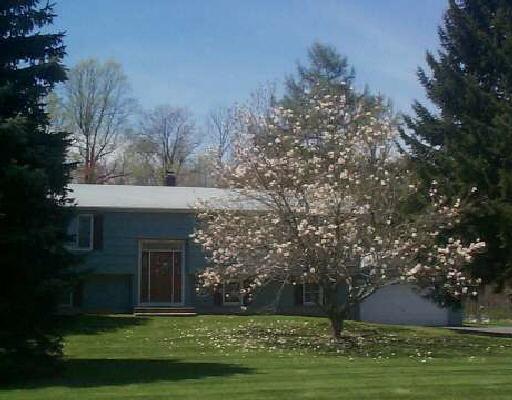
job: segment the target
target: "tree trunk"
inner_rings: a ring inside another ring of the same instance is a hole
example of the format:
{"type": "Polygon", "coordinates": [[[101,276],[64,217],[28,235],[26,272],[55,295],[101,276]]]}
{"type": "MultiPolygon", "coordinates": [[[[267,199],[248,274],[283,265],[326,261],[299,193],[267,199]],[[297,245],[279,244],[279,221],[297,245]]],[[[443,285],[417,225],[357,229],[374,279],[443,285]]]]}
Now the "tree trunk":
{"type": "Polygon", "coordinates": [[[340,339],[341,337],[341,333],[343,330],[344,322],[345,318],[344,314],[337,314],[329,316],[329,319],[331,324],[332,334],[334,339],[340,339]]]}
{"type": "Polygon", "coordinates": [[[334,284],[322,282],[322,286],[324,293],[324,295],[322,307],[328,318],[331,324],[332,334],[334,339],[339,340],[344,326],[344,322],[347,316],[348,310],[348,302],[342,286],[336,282],[334,284]]]}

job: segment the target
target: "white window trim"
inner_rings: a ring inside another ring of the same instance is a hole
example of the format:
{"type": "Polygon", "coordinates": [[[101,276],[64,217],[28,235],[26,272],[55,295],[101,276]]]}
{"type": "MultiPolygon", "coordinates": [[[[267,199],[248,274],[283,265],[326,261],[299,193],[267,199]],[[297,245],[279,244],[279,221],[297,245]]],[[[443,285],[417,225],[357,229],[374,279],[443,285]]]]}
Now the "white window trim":
{"type": "Polygon", "coordinates": [[[75,216],[76,222],[76,230],[74,233],[75,239],[74,243],[69,247],[72,249],[78,251],[89,251],[93,250],[94,244],[93,242],[94,238],[94,214],[86,213],[80,213],[75,216]],[[78,243],[79,243],[79,217],[89,217],[90,225],[90,236],[89,247],[79,247],[78,243]]]}
{"type": "Polygon", "coordinates": [[[243,285],[243,280],[239,280],[233,279],[227,281],[223,283],[223,288],[222,293],[223,303],[222,301],[223,306],[236,306],[243,305],[244,296],[240,292],[239,295],[239,300],[237,301],[232,301],[226,300],[226,285],[227,283],[238,282],[239,284],[239,290],[241,290],[243,285]]]}
{"type": "Polygon", "coordinates": [[[316,302],[306,301],[306,282],[305,282],[303,283],[302,284],[302,293],[303,305],[306,306],[315,306],[319,304],[323,304],[323,289],[322,287],[318,287],[318,303],[316,302]]]}

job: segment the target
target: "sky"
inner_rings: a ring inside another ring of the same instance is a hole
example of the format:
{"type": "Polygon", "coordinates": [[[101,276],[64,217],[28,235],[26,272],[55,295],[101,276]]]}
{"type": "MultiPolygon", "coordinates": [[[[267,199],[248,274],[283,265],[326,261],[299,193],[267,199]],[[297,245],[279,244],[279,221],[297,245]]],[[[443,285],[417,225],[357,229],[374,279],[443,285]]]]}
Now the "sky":
{"type": "Polygon", "coordinates": [[[357,85],[386,95],[393,101],[396,111],[408,112],[414,98],[425,102],[424,91],[417,81],[416,73],[418,66],[424,66],[425,50],[435,51],[438,47],[437,29],[448,0],[169,0],[57,0],[55,27],[66,32],[67,55],[64,62],[69,68],[84,58],[114,59],[121,63],[131,85],[133,95],[144,110],[162,104],[190,107],[198,118],[204,118],[210,110],[246,100],[251,92],[267,82],[273,82],[281,88],[285,76],[293,72],[297,62],[306,60],[307,48],[317,41],[335,46],[355,68],[357,85]]]}

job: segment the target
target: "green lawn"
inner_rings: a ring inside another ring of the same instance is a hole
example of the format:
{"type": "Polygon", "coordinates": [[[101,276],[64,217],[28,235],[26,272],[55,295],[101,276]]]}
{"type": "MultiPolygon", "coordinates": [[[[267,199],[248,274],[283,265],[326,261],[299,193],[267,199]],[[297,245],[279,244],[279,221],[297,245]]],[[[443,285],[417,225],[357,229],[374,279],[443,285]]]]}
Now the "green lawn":
{"type": "Polygon", "coordinates": [[[67,320],[64,325],[66,336],[66,368],[62,375],[51,379],[27,382],[0,391],[0,399],[69,399],[73,400],[88,399],[200,399],[204,400],[227,399],[373,399],[510,399],[512,391],[512,339],[487,337],[454,333],[441,329],[388,327],[349,322],[344,345],[329,343],[327,322],[323,319],[275,316],[242,317],[208,316],[173,318],[136,318],[125,316],[85,316],[67,320]]]}

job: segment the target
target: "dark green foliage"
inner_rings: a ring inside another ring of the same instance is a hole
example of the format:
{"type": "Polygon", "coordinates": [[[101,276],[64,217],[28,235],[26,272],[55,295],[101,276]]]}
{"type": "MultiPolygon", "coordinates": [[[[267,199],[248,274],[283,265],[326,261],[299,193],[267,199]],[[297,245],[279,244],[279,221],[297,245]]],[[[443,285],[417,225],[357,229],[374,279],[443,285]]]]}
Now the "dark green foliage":
{"type": "MultiPolygon", "coordinates": [[[[330,98],[337,101],[344,99],[346,113],[352,115],[366,113],[369,120],[373,118],[395,120],[390,101],[385,96],[372,94],[369,89],[359,90],[354,86],[355,80],[355,69],[349,65],[347,58],[341,55],[335,47],[315,42],[308,50],[307,64],[297,64],[296,73],[287,77],[285,84],[285,93],[279,104],[288,109],[295,111],[297,115],[308,115],[307,119],[300,122],[310,139],[317,140],[315,138],[318,126],[322,125],[322,121],[317,120],[318,112],[313,109],[311,100],[321,98],[330,98]]],[[[363,125],[368,122],[358,118],[359,123],[363,125]]]]}
{"type": "Polygon", "coordinates": [[[35,0],[4,1],[0,2],[0,265],[1,272],[0,287],[0,372],[1,380],[35,374],[47,369],[61,354],[61,337],[52,330],[52,319],[60,295],[70,280],[70,269],[73,259],[64,246],[70,208],[64,207],[67,202],[65,186],[68,182],[70,165],[66,164],[67,134],[49,131],[44,100],[55,84],[65,79],[65,71],[60,61],[64,54],[63,35],[41,33],[54,19],[52,7],[35,0]]]}
{"type": "Polygon", "coordinates": [[[413,106],[416,115],[405,119],[409,129],[402,135],[417,171],[426,187],[435,178],[443,191],[453,197],[465,198],[473,187],[477,187],[478,204],[469,209],[463,225],[463,232],[469,240],[480,236],[488,245],[488,251],[472,265],[472,272],[488,281],[503,283],[512,277],[512,37],[512,3],[508,0],[473,0],[457,1],[451,0],[439,33],[442,48],[437,55],[427,53],[427,61],[430,71],[419,70],[420,83],[425,87],[428,97],[437,108],[435,112],[417,102],[413,106]]]}
{"type": "Polygon", "coordinates": [[[354,86],[355,80],[355,69],[349,65],[347,58],[341,55],[334,47],[320,43],[315,43],[308,49],[308,61],[306,65],[298,63],[296,74],[288,76],[285,83],[285,93],[281,102],[284,107],[303,112],[311,108],[310,101],[315,96],[321,97],[326,95],[335,96],[344,95],[348,109],[353,111],[356,106],[363,106],[374,115],[377,110],[381,110],[383,115],[391,115],[391,105],[382,95],[372,95],[366,87],[363,91],[356,90],[354,86]]]}
{"type": "Polygon", "coordinates": [[[285,88],[286,92],[282,101],[283,105],[292,109],[305,108],[309,108],[309,100],[316,94],[327,94],[334,95],[339,94],[352,95],[351,86],[355,78],[355,72],[353,68],[349,66],[347,58],[340,55],[335,48],[319,43],[315,43],[308,49],[308,65],[297,64],[297,69],[296,76],[288,76],[285,83],[285,88]]]}

